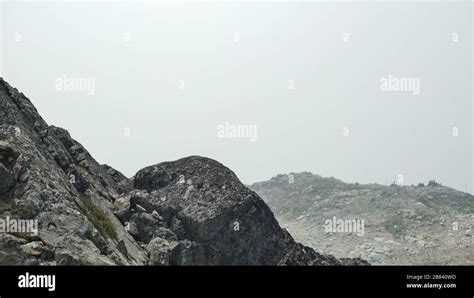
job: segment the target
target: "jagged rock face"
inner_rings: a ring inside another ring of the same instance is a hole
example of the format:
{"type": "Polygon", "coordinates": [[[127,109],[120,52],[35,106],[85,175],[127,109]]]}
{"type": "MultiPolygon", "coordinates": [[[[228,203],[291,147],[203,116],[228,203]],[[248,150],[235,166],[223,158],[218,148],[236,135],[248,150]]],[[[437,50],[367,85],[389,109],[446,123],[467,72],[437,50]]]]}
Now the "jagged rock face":
{"type": "Polygon", "coordinates": [[[71,138],[67,131],[46,124],[26,97],[0,79],[0,219],[27,219],[38,220],[38,234],[34,236],[27,234],[4,234],[0,240],[0,264],[65,265],[72,264],[95,265],[122,264],[145,264],[147,259],[144,252],[111,211],[112,202],[117,195],[114,177],[109,175],[78,142],[71,138]],[[22,249],[22,246],[33,241],[40,242],[44,249],[32,255],[30,250],[22,249]],[[125,242],[131,254],[126,256],[115,247],[121,239],[125,242]]]}
{"type": "Polygon", "coordinates": [[[366,265],[365,261],[354,259],[339,260],[333,257],[320,255],[312,249],[295,242],[289,233],[281,228],[269,208],[257,194],[243,185],[232,171],[216,161],[206,158],[194,156],[145,168],[130,180],[110,166],[99,164],[82,145],[72,138],[66,130],[48,125],[38,114],[35,108],[25,96],[0,79],[0,218],[25,219],[35,220],[38,224],[38,235],[19,233],[0,233],[0,264],[25,265],[316,265],[366,265]]]}

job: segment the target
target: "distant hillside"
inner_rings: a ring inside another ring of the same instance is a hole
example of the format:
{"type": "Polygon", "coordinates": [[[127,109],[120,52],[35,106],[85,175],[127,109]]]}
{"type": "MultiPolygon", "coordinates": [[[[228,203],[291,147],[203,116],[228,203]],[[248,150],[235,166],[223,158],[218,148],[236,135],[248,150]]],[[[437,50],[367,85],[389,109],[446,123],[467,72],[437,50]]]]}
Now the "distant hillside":
{"type": "Polygon", "coordinates": [[[264,199],[274,212],[281,225],[286,228],[297,240],[308,246],[317,247],[322,252],[340,256],[361,257],[374,264],[474,264],[474,255],[472,235],[472,229],[474,221],[474,199],[472,195],[449,188],[432,181],[426,185],[410,186],[367,184],[351,184],[332,178],[326,178],[306,172],[275,176],[268,181],[256,183],[249,187],[255,191],[264,199]],[[358,220],[359,223],[364,222],[362,235],[347,230],[333,231],[327,229],[328,221],[335,223],[339,220],[358,220]]]}

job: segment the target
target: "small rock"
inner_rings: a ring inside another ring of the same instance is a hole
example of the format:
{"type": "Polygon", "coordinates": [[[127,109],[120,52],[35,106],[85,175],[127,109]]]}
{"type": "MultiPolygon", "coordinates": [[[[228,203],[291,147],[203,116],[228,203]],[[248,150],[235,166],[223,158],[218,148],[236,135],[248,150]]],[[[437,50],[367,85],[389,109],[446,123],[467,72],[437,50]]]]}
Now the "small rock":
{"type": "Polygon", "coordinates": [[[115,213],[118,218],[123,222],[129,221],[128,220],[131,214],[130,208],[131,204],[129,199],[125,197],[120,197],[114,201],[114,206],[116,211],[115,213]]]}
{"type": "Polygon", "coordinates": [[[39,256],[43,253],[42,248],[43,248],[43,244],[39,241],[34,241],[21,246],[22,251],[27,254],[34,256],[39,256]]]}
{"type": "Polygon", "coordinates": [[[147,210],[142,206],[138,204],[136,204],[136,209],[141,212],[147,212],[147,210]]]}
{"type": "Polygon", "coordinates": [[[123,240],[120,240],[117,245],[116,247],[118,251],[124,255],[124,256],[128,256],[128,250],[123,240]]]}
{"type": "Polygon", "coordinates": [[[143,212],[133,214],[130,218],[130,223],[135,224],[137,232],[133,234],[135,239],[145,243],[149,243],[152,238],[154,233],[162,224],[162,222],[153,217],[151,214],[143,212]]]}
{"type": "Polygon", "coordinates": [[[31,194],[27,197],[23,199],[19,199],[15,200],[15,209],[23,219],[30,219],[35,217],[39,214],[41,210],[39,206],[40,200],[40,195],[36,193],[32,193],[34,194],[31,194]]]}
{"type": "Polygon", "coordinates": [[[152,216],[157,219],[159,220],[163,220],[162,218],[156,210],[155,209],[152,213],[152,216]]]}
{"type": "Polygon", "coordinates": [[[125,230],[131,234],[133,236],[137,236],[139,234],[138,231],[136,224],[133,222],[128,222],[127,224],[126,222],[125,230]]]}
{"type": "Polygon", "coordinates": [[[23,169],[22,169],[20,173],[21,173],[18,179],[21,182],[26,182],[28,179],[30,175],[30,173],[29,169],[25,168],[23,169]]]}
{"type": "Polygon", "coordinates": [[[78,257],[71,252],[65,249],[60,249],[55,251],[55,260],[57,264],[57,265],[62,266],[66,265],[67,266],[71,266],[80,265],[81,263],[78,257]]]}
{"type": "Polygon", "coordinates": [[[50,259],[50,260],[54,258],[54,252],[47,247],[42,241],[33,241],[21,246],[21,250],[25,253],[32,256],[36,257],[40,257],[40,255],[42,259],[50,259]]]}
{"type": "Polygon", "coordinates": [[[175,241],[170,241],[157,237],[150,241],[147,247],[147,251],[150,257],[150,265],[154,265],[163,266],[169,265],[172,261],[172,256],[177,253],[179,243],[175,241]]]}

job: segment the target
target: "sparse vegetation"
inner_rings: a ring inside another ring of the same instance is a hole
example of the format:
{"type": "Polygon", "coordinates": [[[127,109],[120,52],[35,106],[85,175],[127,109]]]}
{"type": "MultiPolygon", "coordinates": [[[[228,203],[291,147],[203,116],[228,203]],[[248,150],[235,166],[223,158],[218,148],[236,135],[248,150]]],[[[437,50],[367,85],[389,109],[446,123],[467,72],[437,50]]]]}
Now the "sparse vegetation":
{"type": "Polygon", "coordinates": [[[47,164],[40,160],[36,159],[32,159],[30,163],[30,165],[41,170],[42,171],[47,171],[49,170],[49,166],[47,164]]]}
{"type": "Polygon", "coordinates": [[[81,206],[85,214],[92,223],[101,234],[103,237],[117,239],[117,234],[113,224],[107,213],[99,207],[96,206],[92,201],[92,199],[84,194],[80,194],[81,206]]]}
{"type": "Polygon", "coordinates": [[[395,239],[402,239],[405,235],[405,230],[406,232],[404,221],[400,218],[392,218],[384,222],[384,228],[393,235],[395,239]]]}
{"type": "Polygon", "coordinates": [[[431,180],[429,181],[427,186],[431,187],[440,186],[442,185],[434,180],[431,180]]]}
{"type": "Polygon", "coordinates": [[[73,164],[72,166],[71,164],[71,168],[75,170],[84,180],[88,181],[92,180],[92,178],[87,170],[85,169],[81,166],[73,164]]]}

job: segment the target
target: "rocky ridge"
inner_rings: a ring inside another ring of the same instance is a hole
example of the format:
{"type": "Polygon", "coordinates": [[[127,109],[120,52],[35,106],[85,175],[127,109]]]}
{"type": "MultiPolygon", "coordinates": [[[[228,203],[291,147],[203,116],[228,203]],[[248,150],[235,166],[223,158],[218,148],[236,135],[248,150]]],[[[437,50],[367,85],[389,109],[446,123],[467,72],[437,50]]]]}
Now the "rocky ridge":
{"type": "Polygon", "coordinates": [[[46,124],[27,97],[0,78],[0,218],[37,220],[39,233],[0,233],[0,265],[367,265],[362,259],[337,259],[332,256],[319,254],[311,248],[296,242],[288,232],[280,227],[271,210],[257,194],[243,185],[232,171],[216,161],[203,157],[193,156],[170,162],[165,162],[140,170],[131,180],[110,166],[99,164],[83,146],[71,137],[66,130],[46,124]]]}

